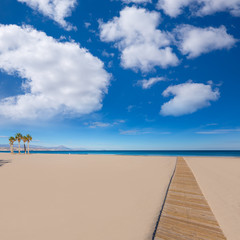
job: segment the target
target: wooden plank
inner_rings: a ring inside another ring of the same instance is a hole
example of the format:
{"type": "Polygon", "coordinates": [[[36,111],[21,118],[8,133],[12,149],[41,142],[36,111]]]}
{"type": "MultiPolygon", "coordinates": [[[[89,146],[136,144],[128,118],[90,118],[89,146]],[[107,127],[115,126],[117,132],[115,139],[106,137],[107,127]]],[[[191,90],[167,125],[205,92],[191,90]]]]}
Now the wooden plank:
{"type": "Polygon", "coordinates": [[[154,238],[154,240],[226,240],[226,239],[202,192],[191,170],[188,166],[186,162],[182,157],[178,157],[175,171],[160,218],[154,238]]]}

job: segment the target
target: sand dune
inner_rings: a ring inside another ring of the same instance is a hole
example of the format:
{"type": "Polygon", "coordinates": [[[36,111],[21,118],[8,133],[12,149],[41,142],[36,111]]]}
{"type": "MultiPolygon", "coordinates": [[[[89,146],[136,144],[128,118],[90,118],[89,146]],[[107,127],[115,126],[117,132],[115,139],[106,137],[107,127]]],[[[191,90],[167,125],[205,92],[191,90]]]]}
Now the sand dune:
{"type": "Polygon", "coordinates": [[[151,238],[169,180],[175,164],[175,157],[106,156],[94,155],[83,156],[79,155],[43,155],[39,154],[27,156],[6,154],[0,153],[0,160],[11,160],[11,163],[6,163],[0,167],[0,239],[7,240],[98,240],[147,240],[151,238]]]}
{"type": "Polygon", "coordinates": [[[196,157],[194,158],[185,158],[192,170],[208,202],[224,233],[228,240],[240,240],[240,158],[226,157],[212,157],[210,158],[196,157]]]}

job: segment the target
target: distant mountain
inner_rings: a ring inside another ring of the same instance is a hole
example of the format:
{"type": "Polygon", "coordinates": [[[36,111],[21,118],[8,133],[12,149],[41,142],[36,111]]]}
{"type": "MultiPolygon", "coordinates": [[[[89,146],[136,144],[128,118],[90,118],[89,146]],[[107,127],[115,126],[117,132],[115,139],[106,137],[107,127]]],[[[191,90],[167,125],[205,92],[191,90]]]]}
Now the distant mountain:
{"type": "MultiPolygon", "coordinates": [[[[58,151],[73,151],[82,150],[86,150],[88,149],[80,148],[74,148],[76,149],[69,148],[63,145],[61,145],[53,147],[47,147],[36,145],[34,145],[30,144],[30,150],[46,151],[48,150],[55,151],[53,150],[58,151]]],[[[10,150],[10,148],[9,144],[0,144],[0,152],[1,150],[3,151],[10,150]]],[[[15,151],[18,150],[18,144],[15,143],[14,145],[14,149],[15,151]]],[[[25,146],[21,143],[21,145],[20,143],[21,151],[24,147],[25,146]]],[[[27,148],[27,143],[26,146],[27,148]]]]}
{"type": "Polygon", "coordinates": [[[51,147],[51,150],[53,148],[57,150],[73,150],[70,148],[66,147],[62,145],[55,147],[51,147]]]}
{"type": "MultiPolygon", "coordinates": [[[[30,143],[30,150],[71,150],[71,148],[68,148],[62,145],[55,147],[47,147],[35,145],[31,145],[30,143]]],[[[10,147],[9,144],[0,144],[0,150],[9,150],[10,147]]],[[[18,144],[14,144],[14,150],[17,150],[18,148],[18,144]]],[[[20,148],[23,149],[24,147],[24,145],[22,144],[20,144],[20,148]]],[[[26,146],[27,148],[27,143],[26,146]]]]}
{"type": "MultiPolygon", "coordinates": [[[[35,150],[71,150],[71,148],[66,147],[62,145],[54,147],[47,147],[35,145],[30,145],[30,149],[35,150]]],[[[23,147],[23,145],[20,146],[23,147]]]]}
{"type": "Polygon", "coordinates": [[[9,148],[10,147],[9,144],[0,144],[0,148],[9,148]]]}

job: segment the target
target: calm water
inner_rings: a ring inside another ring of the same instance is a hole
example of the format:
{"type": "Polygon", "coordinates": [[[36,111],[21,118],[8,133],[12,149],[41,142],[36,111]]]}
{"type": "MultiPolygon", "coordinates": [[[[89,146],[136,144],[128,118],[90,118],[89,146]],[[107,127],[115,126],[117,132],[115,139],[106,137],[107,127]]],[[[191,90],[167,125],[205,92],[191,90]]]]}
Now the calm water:
{"type": "Polygon", "coordinates": [[[185,151],[177,150],[167,151],[163,151],[135,150],[130,151],[120,150],[116,150],[114,151],[31,151],[32,154],[40,153],[41,154],[99,154],[106,154],[111,155],[109,154],[120,155],[131,155],[152,156],[223,156],[221,157],[227,156],[236,157],[240,157],[240,150],[232,151],[224,151],[226,150],[220,151],[207,150],[197,151],[185,151]]]}

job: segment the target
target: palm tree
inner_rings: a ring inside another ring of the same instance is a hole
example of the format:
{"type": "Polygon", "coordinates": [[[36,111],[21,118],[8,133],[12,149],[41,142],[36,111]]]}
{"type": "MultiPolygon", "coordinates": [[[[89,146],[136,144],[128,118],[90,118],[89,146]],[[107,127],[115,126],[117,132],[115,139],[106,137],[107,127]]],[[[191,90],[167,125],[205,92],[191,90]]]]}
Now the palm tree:
{"type": "Polygon", "coordinates": [[[29,153],[29,144],[31,140],[32,142],[32,137],[28,134],[26,136],[28,144],[28,155],[29,153]]]}
{"type": "Polygon", "coordinates": [[[19,148],[19,155],[20,153],[20,143],[22,139],[22,137],[23,137],[21,133],[17,133],[15,136],[15,138],[18,142],[19,148]]]}
{"type": "Polygon", "coordinates": [[[13,153],[13,143],[16,141],[14,137],[10,136],[12,137],[9,137],[10,149],[11,153],[13,153]]]}
{"type": "Polygon", "coordinates": [[[24,137],[23,135],[22,140],[24,143],[24,149],[26,155],[26,148],[25,144],[28,140],[28,139],[25,135],[24,137]]]}

